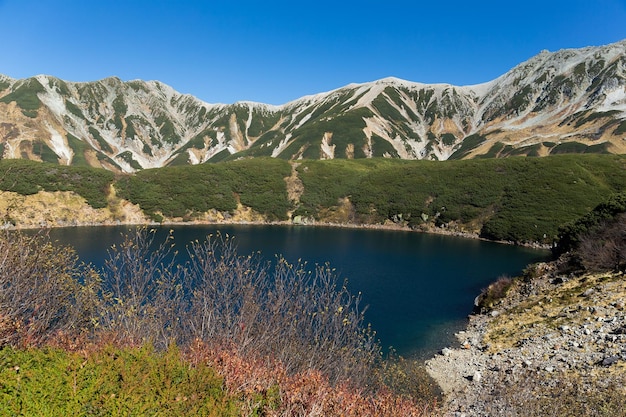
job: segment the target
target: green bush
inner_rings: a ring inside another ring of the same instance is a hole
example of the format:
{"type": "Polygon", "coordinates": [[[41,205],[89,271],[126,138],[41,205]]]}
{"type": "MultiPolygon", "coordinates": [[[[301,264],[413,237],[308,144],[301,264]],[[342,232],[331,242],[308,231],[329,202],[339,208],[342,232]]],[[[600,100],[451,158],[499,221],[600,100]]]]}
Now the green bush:
{"type": "Polygon", "coordinates": [[[120,195],[138,205],[149,215],[154,217],[157,212],[170,217],[192,217],[212,209],[227,212],[233,212],[237,206],[237,197],[243,205],[267,216],[271,220],[285,218],[289,205],[284,178],[290,175],[290,167],[288,163],[281,160],[261,158],[256,159],[190,166],[176,166],[146,170],[121,178],[117,183],[120,195]]]}
{"type": "Polygon", "coordinates": [[[88,204],[95,208],[107,207],[107,197],[110,186],[114,180],[114,174],[108,170],[77,166],[61,166],[56,164],[42,163],[25,160],[0,160],[0,190],[11,191],[24,195],[30,195],[41,191],[73,191],[85,198],[88,204]]]}
{"type": "MultiPolygon", "coordinates": [[[[304,187],[297,207],[292,207],[288,198],[285,180],[291,173],[291,165],[286,161],[274,158],[252,158],[191,166],[185,165],[143,170],[134,174],[115,177],[113,173],[98,169],[77,166],[69,167],[19,160],[0,160],[0,189],[27,195],[41,191],[73,191],[81,195],[95,208],[106,207],[110,185],[114,184],[120,196],[140,206],[145,213],[156,220],[160,216],[192,220],[211,209],[233,213],[239,202],[270,220],[285,220],[289,211],[294,209],[294,214],[320,219],[348,199],[351,205],[353,222],[369,224],[401,219],[414,228],[425,224],[446,227],[451,224],[493,240],[552,243],[560,226],[576,220],[611,195],[626,188],[625,157],[620,155],[571,154],[537,158],[520,157],[450,161],[411,161],[381,158],[351,160],[339,159],[326,161],[300,160],[297,174],[304,187]]],[[[81,148],[73,138],[67,137],[75,152],[76,164],[83,164],[81,148]]],[[[500,153],[513,151],[502,148],[500,153]]]]}
{"type": "Polygon", "coordinates": [[[429,222],[437,218],[437,224],[444,225],[452,221],[479,228],[482,236],[489,239],[522,242],[536,241],[550,243],[557,235],[558,227],[581,216],[605,198],[626,186],[626,172],[621,168],[625,157],[613,155],[564,155],[544,158],[526,158],[484,159],[440,162],[378,159],[346,161],[304,161],[297,170],[305,187],[296,214],[318,217],[324,208],[336,206],[341,198],[348,197],[355,208],[356,221],[366,223],[380,223],[400,215],[414,227],[423,223],[422,214],[428,215],[429,222]]]}
{"type": "Polygon", "coordinates": [[[68,132],[67,137],[68,144],[74,153],[72,161],[72,165],[76,166],[87,167],[89,166],[85,157],[85,152],[87,148],[87,144],[69,133],[68,132]]]}
{"type": "Polygon", "coordinates": [[[559,227],[557,245],[554,252],[559,255],[578,248],[582,237],[595,232],[606,223],[613,221],[619,214],[626,212],[626,193],[621,193],[610,196],[607,200],[600,203],[587,213],[574,221],[559,227]]]}
{"type": "Polygon", "coordinates": [[[16,350],[9,348],[0,348],[0,415],[84,416],[138,415],[188,416],[205,415],[238,416],[238,403],[236,399],[228,398],[223,389],[223,380],[206,364],[189,365],[174,346],[162,353],[154,352],[148,345],[141,348],[114,348],[110,346],[84,354],[56,349],[16,350]]]}
{"type": "Polygon", "coordinates": [[[460,147],[450,156],[449,160],[459,160],[468,154],[473,149],[477,147],[481,144],[486,141],[486,137],[475,134],[467,137],[462,141],[460,147]]]}
{"type": "Polygon", "coordinates": [[[44,88],[37,79],[32,78],[24,81],[16,83],[12,91],[0,99],[0,102],[7,103],[15,102],[25,116],[33,118],[37,116],[37,110],[41,107],[41,102],[38,97],[38,93],[42,93],[46,90],[44,88]]]}

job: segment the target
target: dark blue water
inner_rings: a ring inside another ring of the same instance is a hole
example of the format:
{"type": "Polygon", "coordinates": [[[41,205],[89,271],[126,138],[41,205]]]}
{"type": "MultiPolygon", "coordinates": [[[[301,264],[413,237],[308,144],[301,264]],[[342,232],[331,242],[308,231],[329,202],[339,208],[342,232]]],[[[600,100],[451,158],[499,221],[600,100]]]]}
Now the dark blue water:
{"type": "MultiPolygon", "coordinates": [[[[200,240],[219,231],[235,237],[240,254],[246,255],[260,250],[266,259],[273,259],[275,254],[282,254],[290,263],[302,259],[311,265],[329,262],[341,278],[348,278],[348,288],[354,293],[362,292],[364,304],[370,306],[366,312],[366,321],[372,324],[384,348],[392,347],[400,354],[406,356],[429,356],[442,347],[455,343],[453,334],[464,327],[475,297],[491,282],[503,275],[516,276],[530,263],[544,260],[549,256],[549,252],[456,237],[422,234],[414,232],[291,226],[223,225],[195,226],[162,227],[156,240],[162,242],[170,229],[174,230],[175,241],[181,253],[189,242],[196,239],[200,240]]],[[[121,235],[128,227],[58,228],[50,231],[51,238],[75,247],[81,259],[98,266],[103,264],[109,246],[122,240],[121,235]]]]}

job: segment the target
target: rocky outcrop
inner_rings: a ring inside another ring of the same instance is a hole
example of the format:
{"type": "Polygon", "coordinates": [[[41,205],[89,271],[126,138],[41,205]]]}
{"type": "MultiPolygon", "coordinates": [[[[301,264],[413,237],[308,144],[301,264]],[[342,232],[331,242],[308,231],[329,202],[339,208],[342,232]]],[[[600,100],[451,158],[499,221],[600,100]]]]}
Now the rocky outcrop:
{"type": "Polygon", "coordinates": [[[148,220],[139,207],[127,201],[117,198],[112,193],[107,207],[98,209],[91,207],[84,198],[72,192],[66,191],[49,192],[43,191],[30,195],[22,195],[14,192],[0,191],[0,228],[38,228],[99,225],[136,224],[148,223],[148,220]]]}
{"type": "Polygon", "coordinates": [[[471,316],[466,331],[456,334],[461,347],[443,349],[441,353],[427,362],[428,371],[438,383],[445,395],[445,409],[451,416],[540,415],[531,407],[565,411],[565,404],[550,404],[546,396],[565,391],[595,398],[603,395],[624,394],[623,384],[626,378],[626,280],[622,274],[590,274],[571,276],[559,274],[553,264],[538,265],[539,276],[527,281],[517,280],[505,298],[488,313],[471,316]],[[606,392],[607,387],[615,387],[616,392],[606,392]]]}

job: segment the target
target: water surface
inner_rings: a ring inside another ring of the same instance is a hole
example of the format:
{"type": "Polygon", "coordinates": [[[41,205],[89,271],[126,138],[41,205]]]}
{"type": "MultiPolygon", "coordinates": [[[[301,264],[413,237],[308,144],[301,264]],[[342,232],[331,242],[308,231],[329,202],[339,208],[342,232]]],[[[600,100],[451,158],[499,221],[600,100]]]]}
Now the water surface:
{"type": "MultiPolygon", "coordinates": [[[[192,240],[203,240],[208,235],[219,231],[235,237],[241,255],[259,251],[268,259],[273,259],[275,254],[282,254],[290,263],[302,259],[312,265],[328,263],[337,270],[341,278],[347,278],[349,288],[353,293],[362,292],[364,304],[369,306],[366,312],[366,321],[372,324],[384,348],[392,347],[401,355],[426,357],[445,346],[454,344],[454,333],[464,327],[475,297],[482,289],[502,275],[516,276],[530,263],[548,259],[548,252],[464,238],[399,231],[299,226],[228,225],[195,225],[158,228],[157,241],[162,241],[173,228],[175,241],[180,251],[192,240]]],[[[97,266],[102,265],[111,245],[122,240],[121,236],[129,227],[81,227],[50,230],[51,238],[75,247],[81,259],[97,266]]]]}

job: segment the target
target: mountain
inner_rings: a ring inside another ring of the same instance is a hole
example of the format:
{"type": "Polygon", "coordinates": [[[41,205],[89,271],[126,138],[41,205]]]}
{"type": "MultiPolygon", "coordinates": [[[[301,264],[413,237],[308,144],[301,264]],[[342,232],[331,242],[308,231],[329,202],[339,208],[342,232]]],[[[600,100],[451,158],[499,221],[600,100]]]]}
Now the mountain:
{"type": "Polygon", "coordinates": [[[94,82],[74,83],[43,75],[19,80],[0,75],[0,150],[3,158],[23,158],[77,165],[87,165],[127,172],[168,165],[193,164],[244,157],[269,156],[287,159],[316,159],[381,157],[440,160],[519,155],[543,156],[548,154],[578,152],[626,153],[626,44],[625,40],[608,46],[567,49],[552,53],[544,51],[491,82],[473,86],[431,85],[390,78],[362,84],[353,84],[328,92],[304,97],[280,106],[249,102],[238,102],[230,105],[206,103],[190,95],[183,95],[157,81],[123,81],[114,77],[94,82]]]}

